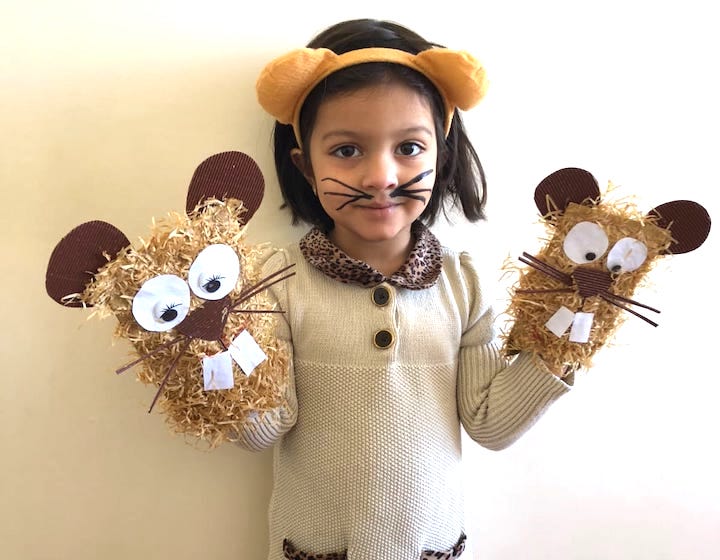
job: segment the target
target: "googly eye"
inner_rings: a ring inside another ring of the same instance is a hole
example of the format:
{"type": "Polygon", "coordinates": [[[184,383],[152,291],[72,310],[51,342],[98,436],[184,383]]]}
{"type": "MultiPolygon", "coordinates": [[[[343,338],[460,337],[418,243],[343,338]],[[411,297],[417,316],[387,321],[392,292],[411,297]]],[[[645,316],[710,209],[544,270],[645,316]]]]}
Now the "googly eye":
{"type": "Polygon", "coordinates": [[[647,257],[647,248],[645,244],[634,238],[627,237],[621,239],[614,244],[608,254],[607,261],[607,267],[609,271],[615,273],[630,272],[635,270],[641,266],[645,261],[647,257]]]}
{"type": "Polygon", "coordinates": [[[208,246],[200,252],[190,267],[188,274],[188,282],[193,293],[199,297],[209,300],[219,300],[226,296],[235,288],[240,272],[240,263],[237,254],[230,246],[222,244],[214,244],[208,246]]]}
{"type": "Polygon", "coordinates": [[[600,226],[592,222],[580,222],[573,227],[568,233],[563,243],[563,248],[566,256],[576,264],[585,264],[593,262],[602,257],[607,249],[609,242],[607,236],[600,226]]]}
{"type": "Polygon", "coordinates": [[[132,312],[138,324],[146,330],[154,332],[162,332],[170,330],[184,320],[189,311],[190,301],[190,291],[186,281],[174,275],[159,275],[146,281],[134,297],[132,304],[132,312]]]}

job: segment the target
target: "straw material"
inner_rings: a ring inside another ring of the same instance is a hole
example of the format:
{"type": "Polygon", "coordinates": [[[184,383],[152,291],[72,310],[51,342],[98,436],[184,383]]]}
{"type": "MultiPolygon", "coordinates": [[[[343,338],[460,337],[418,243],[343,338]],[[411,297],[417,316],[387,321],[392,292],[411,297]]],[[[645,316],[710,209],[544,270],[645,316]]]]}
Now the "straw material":
{"type": "MultiPolygon", "coordinates": [[[[596,296],[583,299],[574,284],[568,286],[531,267],[523,267],[507,262],[504,269],[519,276],[514,285],[509,306],[506,312],[513,324],[509,332],[502,335],[505,355],[512,355],[522,350],[533,352],[538,358],[538,362],[553,373],[561,375],[591,367],[594,354],[614,337],[616,329],[631,313],[596,296]],[[559,338],[543,325],[562,305],[573,312],[581,311],[595,314],[589,341],[585,343],[570,342],[567,333],[559,338]],[[519,293],[520,290],[548,290],[573,287],[572,293],[519,293]]],[[[579,222],[588,221],[598,224],[607,233],[610,247],[621,238],[632,237],[644,243],[648,250],[647,260],[635,271],[618,274],[608,291],[629,299],[645,280],[648,273],[668,248],[672,240],[670,231],[655,225],[656,219],[641,214],[630,199],[608,202],[609,195],[605,193],[602,204],[588,206],[571,203],[564,212],[554,211],[545,217],[548,235],[535,257],[570,276],[578,266],[565,256],[562,243],[570,229],[579,222]]],[[[605,270],[605,259],[600,259],[593,264],[582,266],[605,270]]],[[[632,304],[622,304],[632,308],[632,304]]]]}
{"type": "MultiPolygon", "coordinates": [[[[135,322],[131,309],[133,297],[145,281],[159,274],[175,274],[185,280],[191,264],[200,251],[210,244],[221,243],[231,246],[240,257],[241,275],[235,290],[229,295],[234,300],[242,290],[260,281],[260,269],[264,246],[247,244],[242,217],[246,210],[240,201],[231,198],[225,202],[210,199],[189,214],[170,213],[164,221],[153,222],[150,235],[146,240],[141,239],[137,247],[128,247],[98,272],[83,295],[83,300],[93,306],[93,314],[103,317],[114,315],[118,321],[116,336],[131,341],[138,357],[148,356],[135,367],[139,381],[157,388],[177,360],[158,401],[158,405],[172,430],[185,435],[193,442],[207,444],[212,449],[225,441],[236,441],[238,428],[251,412],[264,412],[281,405],[287,381],[288,352],[273,335],[277,317],[272,313],[230,313],[223,332],[224,341],[227,345],[243,328],[247,329],[268,357],[248,377],[234,364],[234,389],[204,391],[201,358],[224,350],[220,342],[192,339],[184,352],[183,336],[172,330],[165,332],[150,332],[143,329],[135,322]],[[157,350],[161,346],[179,337],[180,341],[157,350]]],[[[240,310],[272,310],[273,306],[264,291],[241,303],[240,310]]],[[[204,301],[192,295],[190,313],[204,301]]]]}

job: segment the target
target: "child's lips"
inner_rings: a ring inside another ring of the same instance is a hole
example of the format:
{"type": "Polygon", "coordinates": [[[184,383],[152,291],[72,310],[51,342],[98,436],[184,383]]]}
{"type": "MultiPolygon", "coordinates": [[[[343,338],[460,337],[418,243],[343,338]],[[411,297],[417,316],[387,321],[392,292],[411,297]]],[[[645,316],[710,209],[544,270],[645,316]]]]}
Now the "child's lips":
{"type": "Polygon", "coordinates": [[[364,204],[360,207],[370,210],[385,210],[393,208],[398,205],[396,202],[386,202],[382,203],[364,204]]]}

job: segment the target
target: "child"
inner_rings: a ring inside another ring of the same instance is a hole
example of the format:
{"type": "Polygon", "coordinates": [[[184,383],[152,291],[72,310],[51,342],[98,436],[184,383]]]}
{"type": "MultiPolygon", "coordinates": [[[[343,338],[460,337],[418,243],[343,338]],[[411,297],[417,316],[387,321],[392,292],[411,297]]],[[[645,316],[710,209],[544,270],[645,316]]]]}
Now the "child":
{"type": "Polygon", "coordinates": [[[240,436],[242,445],[253,450],[275,445],[274,490],[270,508],[270,559],[419,560],[423,558],[459,558],[464,547],[461,477],[461,424],[472,439],[493,450],[511,445],[570,385],[538,365],[537,357],[522,352],[509,364],[500,354],[494,336],[492,311],[485,300],[470,255],[444,249],[428,228],[450,203],[458,206],[469,221],[482,219],[486,193],[483,171],[455,108],[468,109],[481,99],[485,85],[483,69],[470,54],[440,48],[397,24],[369,19],[342,22],[319,34],[305,49],[296,50],[268,64],[257,83],[259,101],[277,120],[274,136],[276,168],[284,200],[294,219],[314,226],[299,243],[274,253],[267,262],[267,273],[295,262],[296,276],[272,288],[282,314],[278,337],[287,343],[292,355],[286,405],[266,415],[257,415],[240,436]]]}

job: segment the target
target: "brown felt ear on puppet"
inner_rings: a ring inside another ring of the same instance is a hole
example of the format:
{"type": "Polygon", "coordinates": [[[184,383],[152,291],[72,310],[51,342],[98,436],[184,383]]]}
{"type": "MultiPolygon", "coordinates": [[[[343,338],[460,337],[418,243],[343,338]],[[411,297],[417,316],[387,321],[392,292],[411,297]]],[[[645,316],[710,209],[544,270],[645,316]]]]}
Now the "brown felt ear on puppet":
{"type": "Polygon", "coordinates": [[[711,223],[710,217],[706,209],[698,203],[688,200],[676,200],[659,205],[652,210],[647,215],[658,217],[657,226],[671,230],[673,240],[667,252],[673,254],[680,254],[689,252],[694,250],[704,243],[709,234],[711,223]]]}
{"type": "Polygon", "coordinates": [[[48,295],[58,303],[72,307],[81,307],[86,305],[79,298],[96,272],[123,249],[131,244],[121,231],[111,224],[101,221],[91,221],[82,224],[70,231],[55,247],[50,257],[46,272],[46,288],[48,295]]]}
{"type": "Polygon", "coordinates": [[[210,198],[221,200],[232,198],[241,200],[248,211],[243,217],[245,224],[249,221],[259,207],[264,194],[264,179],[261,171],[255,161],[246,154],[236,151],[229,151],[216,154],[208,158],[198,166],[191,180],[186,201],[186,210],[188,214],[194,210],[198,204],[210,198]]]}
{"type": "Polygon", "coordinates": [[[534,199],[542,217],[556,211],[564,211],[570,203],[594,205],[599,202],[600,192],[598,184],[593,175],[585,170],[577,168],[564,168],[552,173],[540,182],[536,188],[534,199]]]}

